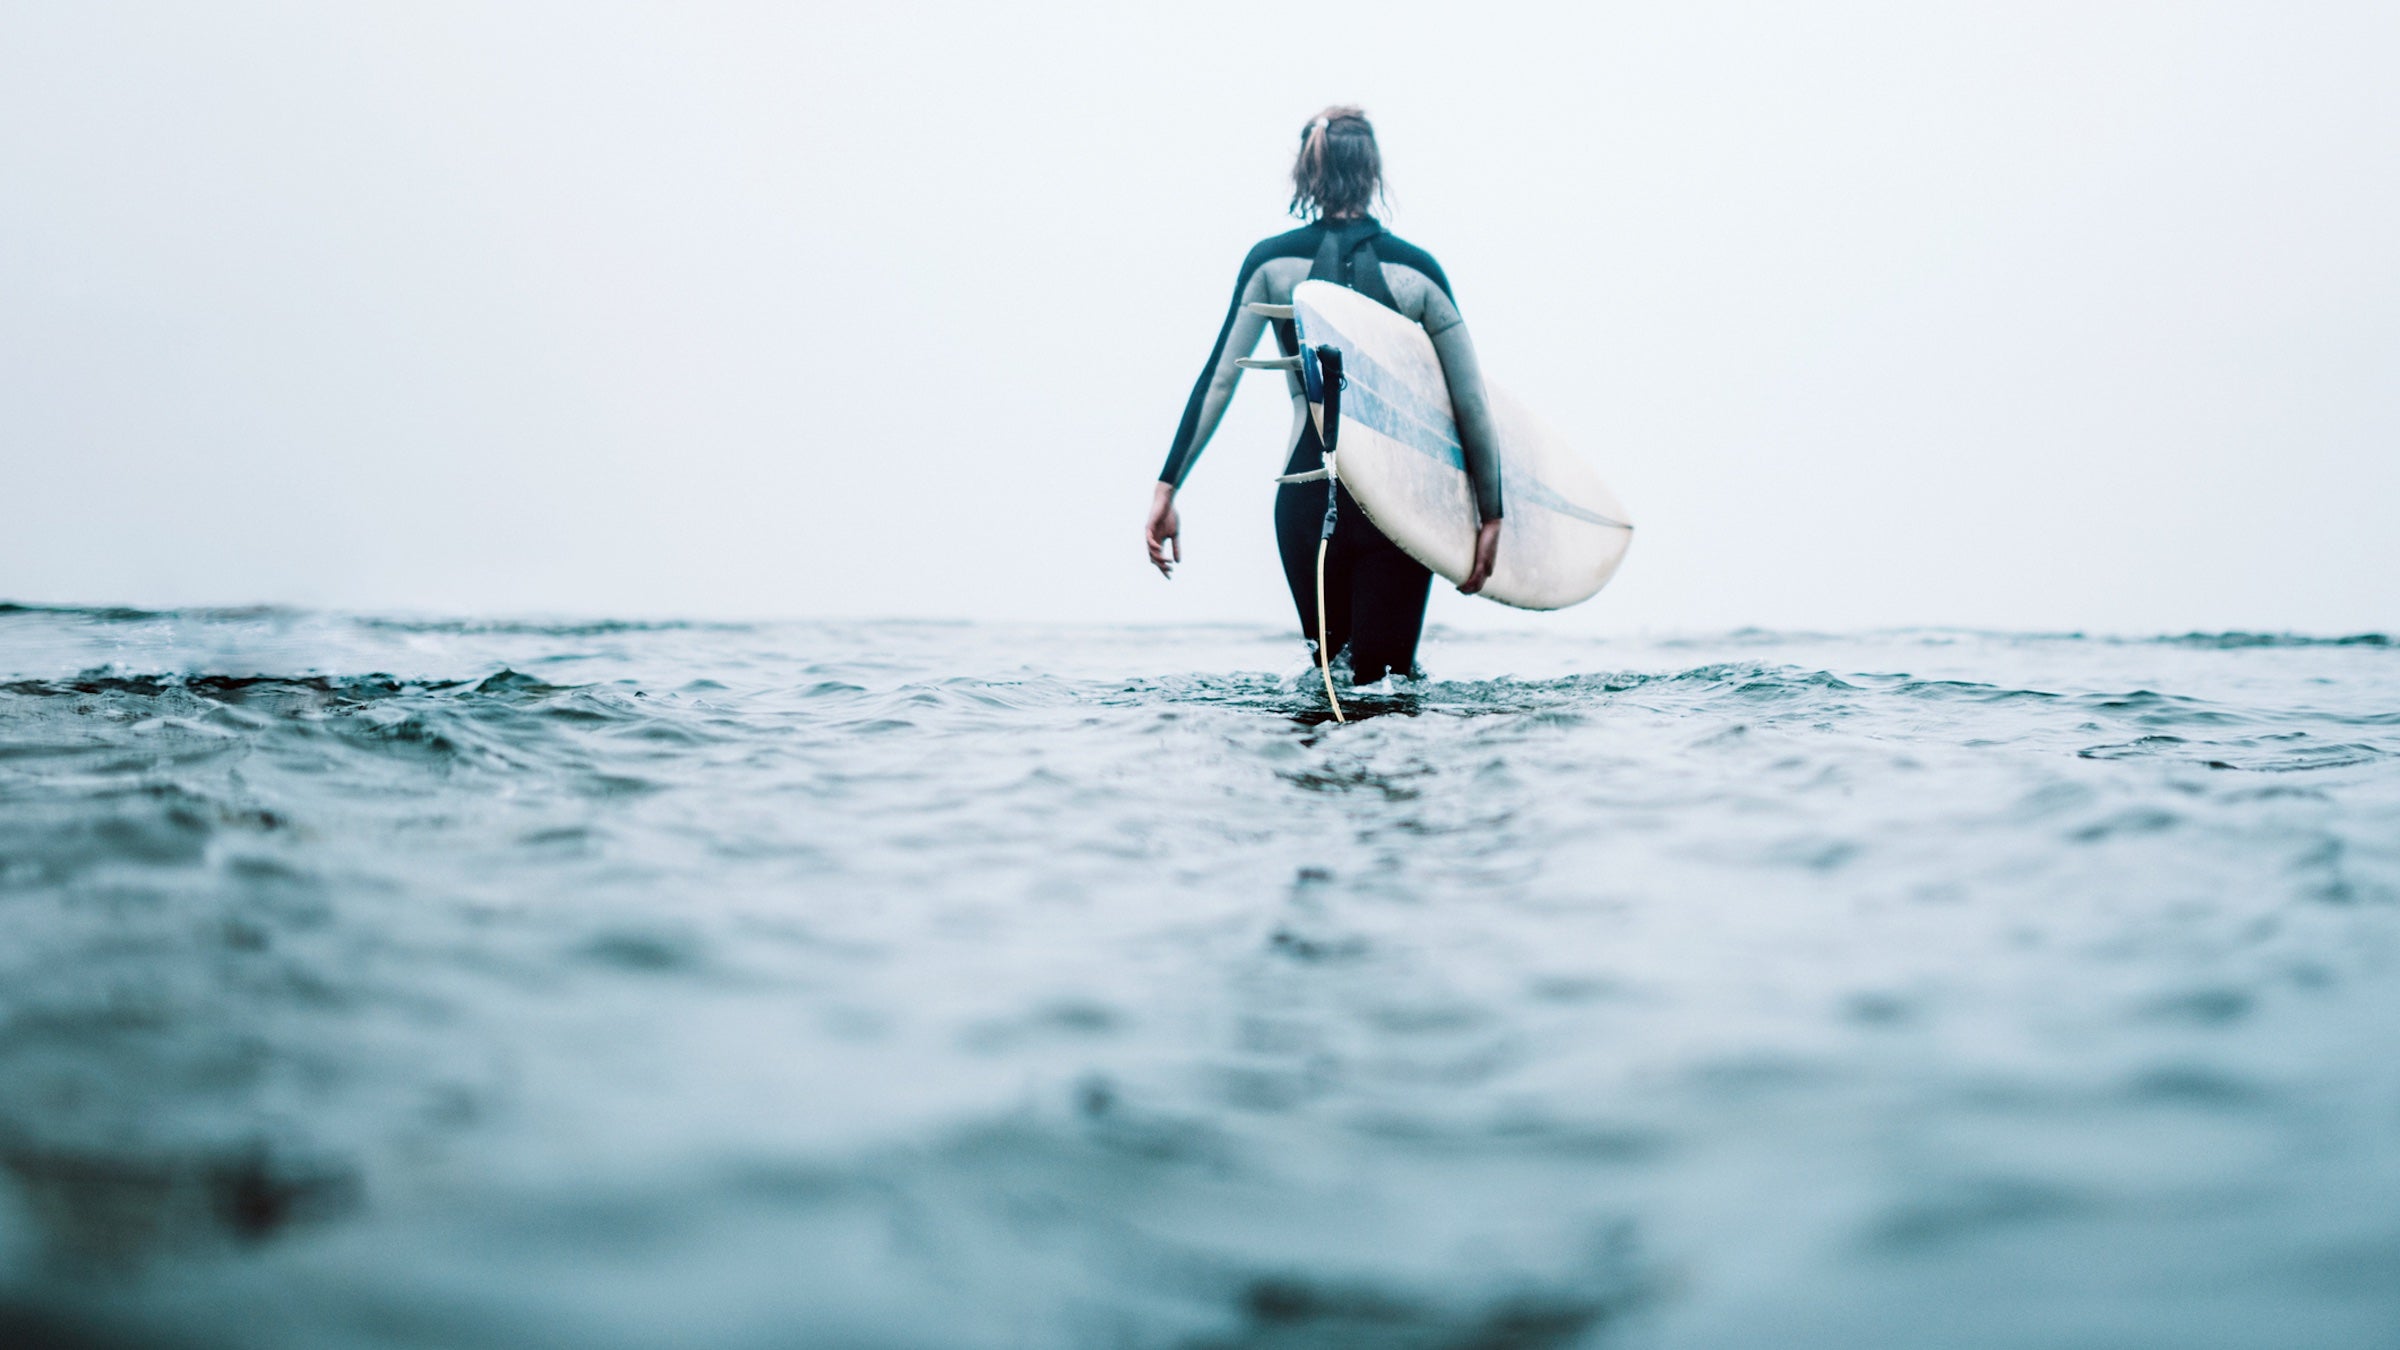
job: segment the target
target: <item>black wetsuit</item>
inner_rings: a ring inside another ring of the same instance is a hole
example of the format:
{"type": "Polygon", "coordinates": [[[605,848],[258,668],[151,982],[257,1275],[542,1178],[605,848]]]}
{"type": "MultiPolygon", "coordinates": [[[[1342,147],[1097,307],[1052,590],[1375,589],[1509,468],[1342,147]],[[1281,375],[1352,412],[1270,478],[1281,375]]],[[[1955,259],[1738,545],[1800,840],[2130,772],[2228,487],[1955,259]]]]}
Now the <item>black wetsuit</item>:
{"type": "MultiPolygon", "coordinates": [[[[1252,351],[1268,321],[1244,308],[1250,302],[1289,304],[1294,286],[1309,278],[1346,285],[1420,323],[1432,339],[1450,389],[1455,420],[1481,519],[1501,516],[1501,485],[1485,394],[1471,343],[1439,266],[1428,253],[1385,232],[1372,218],[1330,224],[1320,222],[1262,241],[1246,257],[1233,300],[1207,365],[1191,394],[1160,479],[1178,489],[1219,423],[1242,370],[1234,362],[1252,351]]],[[[1412,674],[1432,574],[1383,535],[1342,488],[1336,530],[1326,561],[1327,628],[1334,653],[1348,646],[1354,680],[1368,684],[1391,672],[1412,674]]],[[[1322,480],[1281,486],[1274,513],[1282,562],[1304,632],[1313,643],[1319,631],[1315,592],[1315,565],[1328,485],[1322,480]]],[[[1307,410],[1299,378],[1286,376],[1295,407],[1293,442],[1284,473],[1311,471],[1322,464],[1323,446],[1307,410]]],[[[1297,336],[1289,320],[1273,322],[1279,348],[1286,356],[1297,350],[1297,336]]]]}

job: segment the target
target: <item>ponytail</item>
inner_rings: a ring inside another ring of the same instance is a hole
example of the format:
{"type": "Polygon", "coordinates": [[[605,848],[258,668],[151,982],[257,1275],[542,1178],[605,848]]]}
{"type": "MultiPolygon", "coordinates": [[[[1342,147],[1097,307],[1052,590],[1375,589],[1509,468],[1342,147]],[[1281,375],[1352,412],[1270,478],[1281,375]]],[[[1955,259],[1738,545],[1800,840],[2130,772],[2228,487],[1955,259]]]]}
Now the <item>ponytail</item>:
{"type": "Polygon", "coordinates": [[[1364,214],[1383,191],[1380,156],[1373,128],[1361,108],[1338,105],[1326,108],[1305,127],[1293,171],[1294,192],[1288,209],[1304,219],[1364,214]]]}

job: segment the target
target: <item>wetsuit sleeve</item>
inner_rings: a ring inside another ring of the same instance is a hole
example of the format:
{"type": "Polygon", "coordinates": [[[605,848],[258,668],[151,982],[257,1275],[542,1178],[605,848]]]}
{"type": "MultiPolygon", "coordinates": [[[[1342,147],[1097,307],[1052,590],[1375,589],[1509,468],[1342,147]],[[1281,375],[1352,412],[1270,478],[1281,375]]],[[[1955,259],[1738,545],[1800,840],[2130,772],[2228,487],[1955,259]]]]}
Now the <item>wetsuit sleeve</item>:
{"type": "Polygon", "coordinates": [[[1232,303],[1210,356],[1191,393],[1159,479],[1178,489],[1223,417],[1242,371],[1234,362],[1254,350],[1268,320],[1245,309],[1246,302],[1263,298],[1265,275],[1259,268],[1264,259],[1263,250],[1254,250],[1246,260],[1234,290],[1232,303]]]}
{"type": "Polygon", "coordinates": [[[1436,276],[1442,287],[1428,294],[1421,322],[1432,342],[1450,392],[1453,414],[1467,470],[1473,485],[1479,518],[1488,522],[1503,515],[1501,476],[1494,421],[1474,346],[1464,321],[1447,292],[1446,280],[1436,276]]]}

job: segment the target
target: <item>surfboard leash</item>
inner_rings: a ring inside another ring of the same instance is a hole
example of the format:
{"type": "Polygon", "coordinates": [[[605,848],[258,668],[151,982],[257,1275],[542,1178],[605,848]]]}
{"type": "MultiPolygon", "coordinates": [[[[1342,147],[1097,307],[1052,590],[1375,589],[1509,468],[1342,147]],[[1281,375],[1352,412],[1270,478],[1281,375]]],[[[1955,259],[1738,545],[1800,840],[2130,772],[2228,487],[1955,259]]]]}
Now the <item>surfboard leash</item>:
{"type": "Polygon", "coordinates": [[[1327,490],[1327,504],[1322,523],[1315,578],[1319,625],[1317,652],[1328,699],[1337,724],[1347,723],[1330,672],[1331,654],[1325,580],[1325,564],[1337,522],[1339,484],[1335,451],[1339,433],[1340,391],[1343,385],[1340,350],[1321,346],[1315,349],[1321,374],[1322,408],[1319,430],[1324,449],[1322,460],[1327,490]]]}
{"type": "Polygon", "coordinates": [[[1328,653],[1329,643],[1329,625],[1326,613],[1325,584],[1325,564],[1331,536],[1332,509],[1329,505],[1327,526],[1321,539],[1316,564],[1316,592],[1319,611],[1319,637],[1317,645],[1321,671],[1329,701],[1337,724],[1344,724],[1346,720],[1331,677],[1328,653]]]}

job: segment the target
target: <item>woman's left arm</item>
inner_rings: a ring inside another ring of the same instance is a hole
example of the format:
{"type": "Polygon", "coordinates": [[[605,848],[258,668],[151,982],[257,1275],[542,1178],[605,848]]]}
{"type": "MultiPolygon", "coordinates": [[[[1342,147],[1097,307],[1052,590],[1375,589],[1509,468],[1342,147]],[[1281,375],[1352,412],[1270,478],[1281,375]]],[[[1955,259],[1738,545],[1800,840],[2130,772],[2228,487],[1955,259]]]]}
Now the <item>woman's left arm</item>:
{"type": "Polygon", "coordinates": [[[1494,567],[1503,508],[1501,475],[1493,419],[1476,352],[1468,328],[1446,296],[1438,291],[1429,296],[1424,324],[1444,373],[1466,469],[1473,487],[1479,524],[1470,574],[1458,585],[1462,593],[1475,594],[1486,584],[1494,567]]]}

